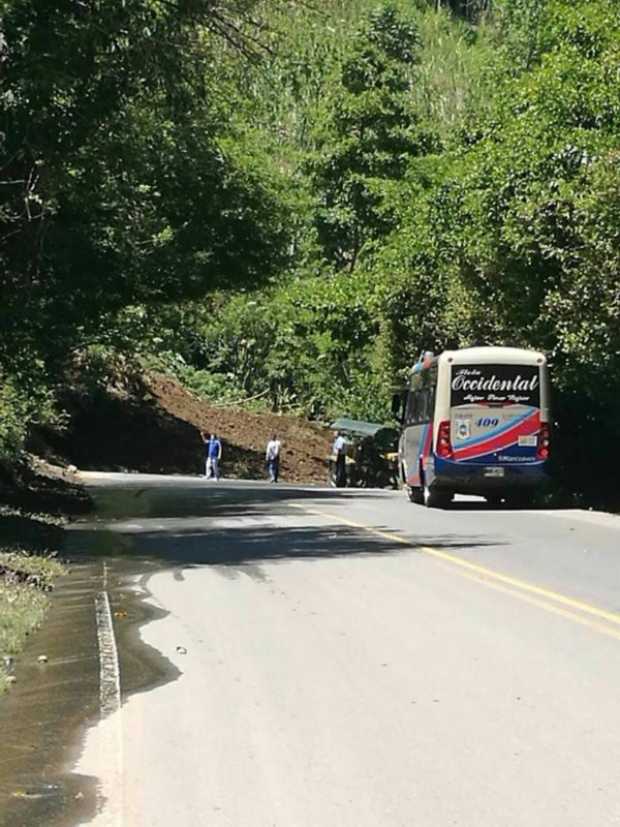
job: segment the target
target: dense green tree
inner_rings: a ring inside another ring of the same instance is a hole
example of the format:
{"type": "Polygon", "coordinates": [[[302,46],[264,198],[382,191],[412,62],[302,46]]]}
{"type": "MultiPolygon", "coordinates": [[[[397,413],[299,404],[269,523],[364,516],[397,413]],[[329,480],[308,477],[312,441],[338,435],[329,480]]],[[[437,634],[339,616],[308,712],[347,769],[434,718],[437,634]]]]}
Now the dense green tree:
{"type": "Polygon", "coordinates": [[[473,21],[478,20],[482,14],[490,11],[493,6],[493,0],[431,0],[432,4],[437,10],[446,8],[458,15],[473,21]]]}
{"type": "MultiPolygon", "coordinates": [[[[618,182],[617,163],[620,132],[620,87],[612,80],[620,64],[620,14],[615,4],[603,1],[594,3],[548,2],[544,8],[544,45],[529,67],[514,73],[510,51],[505,52],[492,108],[462,134],[464,140],[434,165],[435,175],[414,161],[400,194],[401,227],[376,258],[377,281],[384,285],[383,324],[392,371],[422,348],[484,344],[509,344],[543,348],[551,355],[563,477],[577,487],[593,480],[585,469],[603,445],[618,446],[620,409],[615,391],[620,375],[619,307],[618,182]]],[[[601,465],[596,474],[603,488],[608,465],[601,465]]]]}
{"type": "Polygon", "coordinates": [[[227,300],[222,298],[197,327],[201,338],[200,353],[187,354],[191,363],[190,370],[176,369],[200,393],[208,395],[214,391],[214,379],[229,398],[231,386],[237,388],[236,398],[251,398],[258,395],[276,410],[291,407],[316,416],[331,416],[345,408],[355,414],[376,416],[385,407],[386,399],[369,396],[368,389],[377,386],[376,374],[371,368],[374,340],[378,332],[378,324],[372,313],[373,282],[370,275],[359,271],[352,275],[348,273],[309,275],[260,293],[241,294],[227,300]],[[195,367],[206,369],[196,373],[195,367]]]}
{"type": "Polygon", "coordinates": [[[114,315],[129,303],[155,304],[201,295],[216,287],[255,283],[276,270],[285,257],[288,232],[278,176],[264,164],[260,148],[230,138],[235,132],[220,101],[214,58],[215,44],[223,43],[242,60],[253,58],[263,47],[256,37],[241,31],[241,22],[250,19],[254,3],[244,0],[91,2],[4,0],[1,20],[0,163],[0,384],[5,385],[3,399],[34,399],[31,380],[48,383],[60,375],[67,353],[104,332],[114,315]]]}
{"type": "Polygon", "coordinates": [[[411,157],[426,152],[433,141],[427,131],[421,128],[410,104],[412,69],[418,58],[420,41],[414,21],[403,17],[392,4],[386,4],[371,15],[367,24],[357,32],[340,70],[337,84],[330,90],[323,122],[317,132],[317,150],[309,165],[312,187],[317,196],[316,223],[319,239],[326,258],[337,267],[353,269],[365,244],[386,234],[392,222],[384,197],[386,183],[400,179],[411,157]]]}
{"type": "Polygon", "coordinates": [[[615,390],[620,379],[620,184],[618,172],[620,129],[620,12],[616,0],[395,0],[391,3],[222,0],[218,2],[47,3],[6,0],[0,53],[3,63],[0,139],[5,161],[1,181],[0,371],[2,375],[0,449],[18,446],[28,418],[50,414],[49,371],[73,345],[83,348],[78,363],[99,381],[132,356],[173,369],[199,393],[234,401],[248,397],[322,416],[343,413],[381,419],[388,415],[389,390],[423,349],[504,343],[545,348],[552,358],[563,475],[579,488],[586,463],[620,445],[620,408],[615,390]]]}
{"type": "Polygon", "coordinates": [[[230,37],[235,28],[226,15],[250,6],[246,3],[161,3],[150,0],[89,5],[62,0],[41,4],[11,0],[3,14],[4,60],[1,102],[2,200],[0,207],[1,304],[0,337],[5,358],[23,341],[55,354],[66,340],[80,341],[80,331],[131,301],[165,301],[200,294],[219,285],[257,279],[278,266],[285,236],[275,181],[261,175],[257,163],[237,152],[234,158],[224,149],[226,128],[211,97],[218,94],[210,64],[212,29],[230,37]]]}

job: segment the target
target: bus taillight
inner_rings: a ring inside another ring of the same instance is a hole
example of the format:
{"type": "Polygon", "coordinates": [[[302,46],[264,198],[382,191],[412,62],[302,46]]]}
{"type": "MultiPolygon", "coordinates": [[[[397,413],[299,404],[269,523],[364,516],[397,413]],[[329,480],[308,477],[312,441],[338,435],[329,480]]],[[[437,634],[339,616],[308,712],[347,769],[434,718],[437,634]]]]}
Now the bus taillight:
{"type": "Polygon", "coordinates": [[[437,441],[436,454],[443,459],[453,459],[453,449],[451,444],[450,431],[450,422],[446,420],[439,423],[437,441]]]}
{"type": "Polygon", "coordinates": [[[537,458],[543,461],[548,460],[550,455],[550,428],[548,423],[542,423],[541,426],[538,437],[537,458]]]}

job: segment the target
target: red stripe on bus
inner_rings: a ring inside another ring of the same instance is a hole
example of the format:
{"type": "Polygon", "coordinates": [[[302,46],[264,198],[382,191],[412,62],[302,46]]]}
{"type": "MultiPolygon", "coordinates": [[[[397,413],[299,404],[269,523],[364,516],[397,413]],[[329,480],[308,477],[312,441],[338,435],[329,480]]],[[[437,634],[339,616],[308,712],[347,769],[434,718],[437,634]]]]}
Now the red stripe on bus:
{"type": "Polygon", "coordinates": [[[432,446],[433,438],[433,422],[430,422],[428,428],[428,429],[423,447],[422,456],[422,464],[424,467],[424,462],[430,455],[432,446]]]}
{"type": "Polygon", "coordinates": [[[462,460],[469,459],[509,447],[517,442],[519,436],[527,436],[535,434],[540,430],[540,411],[535,411],[531,416],[496,437],[490,439],[460,450],[456,448],[454,456],[456,460],[462,460]]]}

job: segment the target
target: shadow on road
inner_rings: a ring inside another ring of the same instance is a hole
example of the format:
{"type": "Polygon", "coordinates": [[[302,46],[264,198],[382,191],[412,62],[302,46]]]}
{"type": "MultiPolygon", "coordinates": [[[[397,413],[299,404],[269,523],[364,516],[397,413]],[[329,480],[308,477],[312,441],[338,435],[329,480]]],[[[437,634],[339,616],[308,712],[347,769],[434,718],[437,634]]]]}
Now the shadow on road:
{"type": "MultiPolygon", "coordinates": [[[[470,549],[497,544],[497,540],[477,535],[419,536],[404,543],[373,531],[388,532],[398,538],[399,532],[384,526],[369,526],[370,531],[343,525],[335,514],[333,524],[325,524],[325,518],[312,516],[312,505],[326,499],[328,506],[346,507],[347,493],[325,489],[308,489],[261,486],[209,486],[207,491],[199,485],[187,485],[170,489],[151,487],[101,490],[97,494],[99,522],[73,525],[67,536],[65,551],[70,555],[102,555],[119,558],[139,568],[148,562],[158,568],[186,568],[196,566],[241,566],[263,561],[286,560],[320,560],[353,556],[400,555],[427,545],[446,550],[470,549]],[[308,514],[289,506],[312,501],[308,514]]],[[[355,494],[379,505],[384,491],[366,491],[355,494]]]]}
{"type": "MultiPolygon", "coordinates": [[[[249,526],[221,529],[199,528],[195,526],[162,528],[155,531],[125,531],[74,529],[70,533],[70,540],[66,550],[70,555],[80,553],[103,554],[115,557],[121,556],[136,563],[157,561],[164,567],[187,567],[207,565],[234,566],[263,561],[306,559],[315,560],[356,556],[385,555],[401,555],[432,544],[433,548],[449,550],[468,549],[498,544],[478,536],[447,536],[419,537],[404,544],[369,532],[335,523],[331,526],[293,526],[287,527],[249,526]]],[[[386,527],[376,527],[384,532],[386,527]]]]}
{"type": "Polygon", "coordinates": [[[493,504],[483,501],[479,502],[469,501],[451,503],[450,505],[438,510],[449,512],[461,513],[498,514],[544,514],[553,511],[571,513],[579,513],[580,509],[576,508],[568,508],[559,504],[553,505],[515,504],[503,503],[493,504]]]}
{"type": "Polygon", "coordinates": [[[11,514],[0,514],[0,546],[8,546],[27,550],[31,552],[35,552],[58,547],[62,543],[63,531],[60,526],[48,523],[34,517],[11,514]]]}
{"type": "MultiPolygon", "coordinates": [[[[335,489],[317,488],[304,488],[282,485],[255,484],[213,483],[197,479],[196,483],[180,483],[176,485],[138,485],[111,487],[93,491],[99,519],[160,518],[217,517],[237,515],[241,516],[261,510],[266,514],[282,513],[285,508],[293,502],[328,500],[333,503],[340,502],[350,495],[335,489]]],[[[384,496],[384,491],[366,491],[355,493],[356,498],[376,499],[384,496]]]]}
{"type": "Polygon", "coordinates": [[[539,510],[534,506],[528,507],[516,504],[498,503],[490,503],[482,499],[478,500],[455,501],[440,509],[441,511],[454,512],[468,512],[491,513],[505,512],[510,513],[529,510],[539,510]]]}

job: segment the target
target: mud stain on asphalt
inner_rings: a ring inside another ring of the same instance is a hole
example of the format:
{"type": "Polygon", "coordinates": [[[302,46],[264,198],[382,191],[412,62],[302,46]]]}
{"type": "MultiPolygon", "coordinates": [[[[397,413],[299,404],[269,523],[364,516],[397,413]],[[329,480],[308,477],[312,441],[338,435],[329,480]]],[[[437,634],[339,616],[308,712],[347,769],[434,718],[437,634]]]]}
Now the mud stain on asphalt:
{"type": "Polygon", "coordinates": [[[45,625],[31,640],[16,660],[15,671],[17,681],[0,701],[0,826],[5,827],[41,827],[53,824],[61,814],[74,822],[94,815],[96,779],[67,774],[67,761],[77,757],[79,746],[77,735],[88,721],[98,714],[99,671],[91,596],[100,583],[96,566],[86,563],[72,566],[71,572],[59,581],[45,625]],[[47,663],[38,663],[41,653],[47,656],[47,663]]]}
{"type": "Polygon", "coordinates": [[[225,579],[233,581],[239,580],[243,575],[258,583],[269,583],[270,579],[261,567],[255,564],[245,563],[241,563],[234,565],[212,565],[211,569],[225,579]]]}
{"type": "MultiPolygon", "coordinates": [[[[122,701],[136,693],[149,691],[177,679],[181,673],[164,655],[143,641],[139,630],[145,625],[168,615],[149,592],[149,579],[158,572],[169,572],[178,580],[184,580],[186,568],[205,564],[202,536],[190,523],[196,517],[210,520],[214,515],[247,513],[244,491],[211,491],[208,500],[200,488],[173,490],[104,487],[92,491],[97,515],[72,523],[64,533],[63,557],[69,561],[71,572],[58,583],[44,627],[34,636],[16,662],[17,682],[0,702],[0,827],[70,827],[91,821],[104,804],[96,779],[72,772],[80,757],[87,731],[100,721],[99,692],[99,658],[94,604],[97,592],[108,592],[119,656],[122,701]],[[48,657],[46,664],[37,663],[40,653],[48,657]]],[[[269,582],[260,565],[241,561],[216,566],[222,576],[232,578],[245,576],[262,583],[269,582]]],[[[219,558],[207,558],[211,566],[219,558]]]]}
{"type": "Polygon", "coordinates": [[[119,659],[123,700],[139,692],[150,691],[179,678],[181,673],[171,662],[156,649],[145,642],[140,635],[141,628],[148,623],[165,618],[169,613],[155,604],[148,588],[148,581],[152,575],[161,570],[162,566],[140,562],[139,569],[132,566],[129,560],[109,565],[108,588],[113,616],[119,659]]]}

